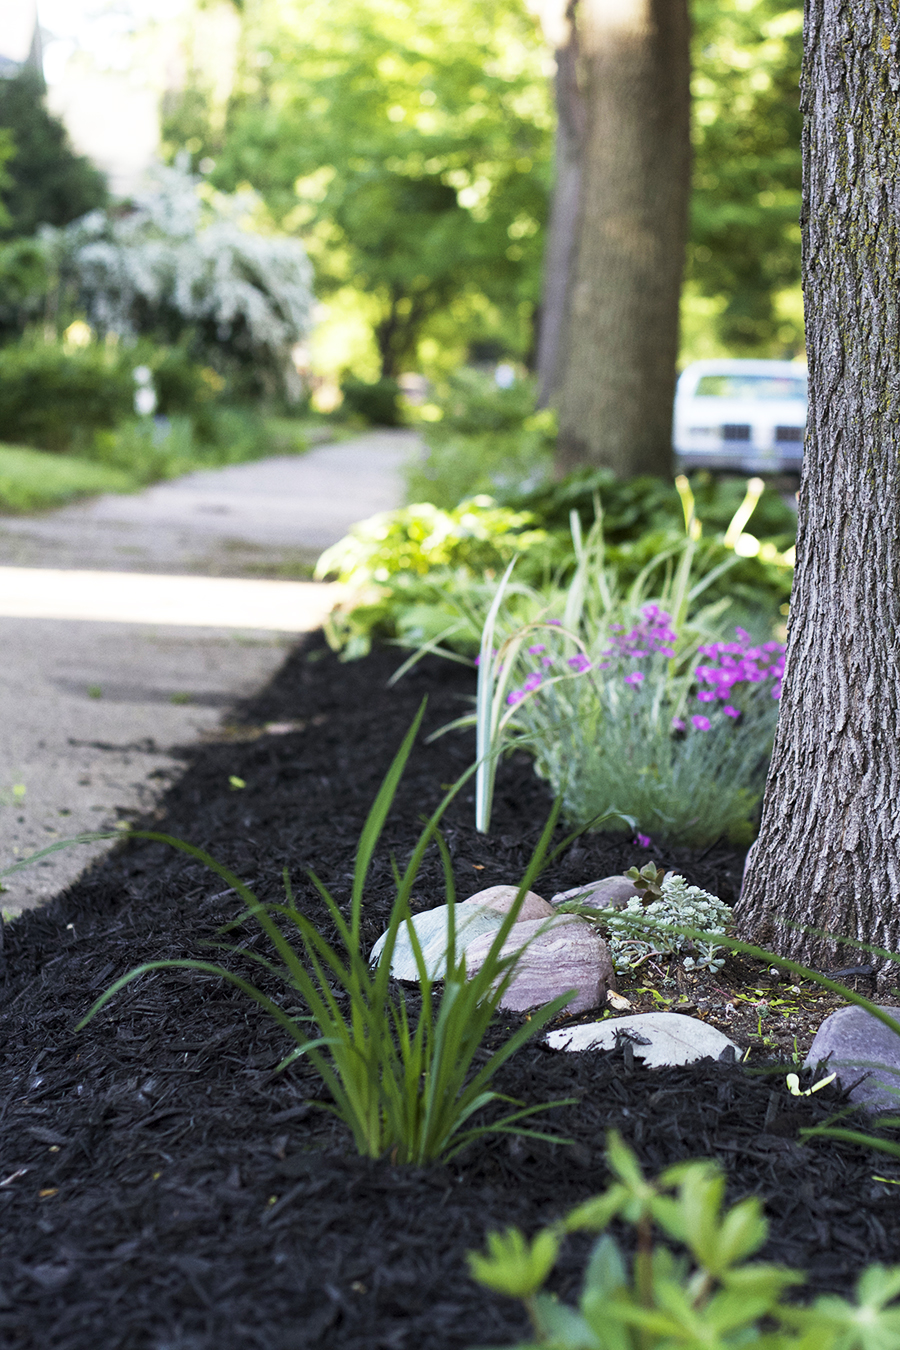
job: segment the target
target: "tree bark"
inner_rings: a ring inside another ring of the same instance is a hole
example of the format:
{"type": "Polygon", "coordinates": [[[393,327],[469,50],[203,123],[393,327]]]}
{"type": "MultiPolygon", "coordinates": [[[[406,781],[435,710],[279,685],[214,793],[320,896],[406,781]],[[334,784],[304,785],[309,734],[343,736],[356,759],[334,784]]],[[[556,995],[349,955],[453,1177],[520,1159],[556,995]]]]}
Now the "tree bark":
{"type": "Polygon", "coordinates": [[[570,5],[561,45],[557,47],[555,84],[557,117],[554,172],[555,176],[544,264],[543,290],[537,360],[538,388],[538,407],[548,407],[559,382],[561,339],[565,329],[568,293],[578,226],[585,122],[585,104],[578,82],[577,34],[570,5]]]}
{"type": "Polygon", "coordinates": [[[678,309],[686,239],[690,157],[689,94],[690,65],[688,0],[578,0],[574,11],[581,87],[585,107],[578,214],[559,351],[555,400],[559,412],[558,469],[563,473],[581,463],[609,466],[619,476],[671,473],[671,426],[678,339],[678,309]]]}
{"type": "Polygon", "coordinates": [[[807,0],[804,70],[804,286],[810,381],[810,412],[800,496],[797,563],[791,603],[782,706],[762,812],[761,827],[736,914],[741,933],[822,970],[855,963],[853,954],[804,930],[810,927],[898,951],[900,944],[900,426],[897,415],[900,392],[900,214],[900,121],[897,6],[874,0],[807,0]]]}

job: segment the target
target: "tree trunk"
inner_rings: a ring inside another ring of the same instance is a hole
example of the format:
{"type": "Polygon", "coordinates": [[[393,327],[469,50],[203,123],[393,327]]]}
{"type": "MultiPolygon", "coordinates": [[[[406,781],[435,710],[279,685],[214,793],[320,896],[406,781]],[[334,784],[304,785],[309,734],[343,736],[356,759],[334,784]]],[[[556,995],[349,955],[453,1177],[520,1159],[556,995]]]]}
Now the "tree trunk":
{"type": "Polygon", "coordinates": [[[804,284],[810,380],[810,412],[800,496],[797,553],[781,713],[764,800],[760,835],[749,864],[737,916],[740,932],[820,969],[856,964],[853,953],[804,931],[808,926],[896,951],[900,949],[900,543],[900,431],[897,398],[900,387],[898,161],[900,157],[900,118],[896,7],[873,0],[808,0],[804,69],[804,284]]]}
{"type": "Polygon", "coordinates": [[[556,74],[555,81],[557,116],[555,152],[555,178],[544,264],[543,290],[537,360],[538,386],[538,407],[549,406],[559,382],[561,338],[565,328],[569,279],[571,275],[578,223],[585,120],[585,108],[577,77],[577,30],[570,20],[566,25],[562,44],[556,49],[556,74]]]}
{"type": "Polygon", "coordinates": [[[671,473],[671,428],[678,336],[678,309],[686,239],[690,156],[689,111],[690,54],[687,0],[579,0],[575,11],[581,86],[585,104],[578,219],[559,358],[559,379],[555,400],[559,413],[558,468],[562,473],[581,463],[609,466],[619,476],[647,473],[666,476],[671,473]]]}

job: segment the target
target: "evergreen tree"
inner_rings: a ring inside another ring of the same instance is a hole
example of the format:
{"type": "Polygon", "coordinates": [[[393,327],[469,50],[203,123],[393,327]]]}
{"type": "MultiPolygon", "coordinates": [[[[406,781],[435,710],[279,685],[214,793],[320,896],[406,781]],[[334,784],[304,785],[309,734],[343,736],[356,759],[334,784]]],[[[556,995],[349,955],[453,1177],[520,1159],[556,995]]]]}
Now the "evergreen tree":
{"type": "Polygon", "coordinates": [[[40,74],[26,68],[13,78],[0,79],[0,128],[10,134],[14,149],[4,168],[4,181],[0,182],[0,199],[5,213],[0,219],[0,238],[31,236],[41,224],[62,226],[106,202],[107,192],[104,176],[89,160],[73,151],[64,127],[46,108],[40,74]]]}

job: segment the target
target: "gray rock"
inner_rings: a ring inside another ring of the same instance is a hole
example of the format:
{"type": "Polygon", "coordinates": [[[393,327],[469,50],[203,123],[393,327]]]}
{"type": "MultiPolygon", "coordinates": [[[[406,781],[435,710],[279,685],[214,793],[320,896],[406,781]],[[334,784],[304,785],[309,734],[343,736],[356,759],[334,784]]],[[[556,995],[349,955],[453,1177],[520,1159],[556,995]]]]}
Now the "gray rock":
{"type": "Polygon", "coordinates": [[[647,1067],[673,1066],[691,1063],[704,1058],[740,1057],[741,1050],[723,1033],[699,1020],[682,1014],[653,1012],[617,1018],[560,1029],[549,1033],[544,1040],[550,1048],[567,1051],[612,1050],[622,1038],[631,1042],[635,1056],[641,1058],[647,1067]]]}
{"type": "Polygon", "coordinates": [[[578,900],[586,906],[599,909],[608,908],[624,908],[628,901],[639,894],[629,879],[623,875],[614,875],[573,888],[553,896],[550,903],[555,906],[571,901],[578,900]]]}
{"type": "MultiPolygon", "coordinates": [[[[826,1064],[828,1072],[836,1072],[843,1088],[851,1087],[849,1099],[874,1111],[889,1111],[900,1115],[900,1037],[871,1014],[856,1005],[838,1010],[827,1017],[818,1029],[805,1062],[805,1068],[826,1064]]],[[[883,1011],[900,1023],[900,1008],[879,1005],[883,1011]]]]}
{"type": "MultiPolygon", "coordinates": [[[[503,996],[500,1007],[515,1011],[527,1011],[541,1006],[569,990],[576,991],[565,1009],[571,1013],[584,1011],[603,1005],[608,988],[615,989],[614,971],[607,946],[592,925],[574,915],[557,915],[552,918],[527,920],[516,924],[500,952],[504,957],[521,951],[514,976],[503,996]]],[[[492,944],[494,934],[484,934],[466,946],[467,970],[471,977],[481,967],[492,944]]]]}
{"type": "MultiPolygon", "coordinates": [[[[519,889],[513,886],[494,886],[481,891],[455,907],[455,934],[457,955],[479,937],[488,935],[489,943],[515,899],[519,889]]],[[[448,926],[449,906],[443,905],[414,916],[411,921],[421,948],[426,969],[431,979],[444,979],[446,972],[446,955],[449,938],[448,926]]],[[[419,974],[406,920],[399,930],[391,962],[391,970],[396,979],[418,982],[419,974]]],[[[534,892],[527,892],[517,922],[552,917],[555,912],[551,906],[534,892]]],[[[371,951],[370,962],[375,964],[384,948],[386,937],[384,932],[371,951]]]]}

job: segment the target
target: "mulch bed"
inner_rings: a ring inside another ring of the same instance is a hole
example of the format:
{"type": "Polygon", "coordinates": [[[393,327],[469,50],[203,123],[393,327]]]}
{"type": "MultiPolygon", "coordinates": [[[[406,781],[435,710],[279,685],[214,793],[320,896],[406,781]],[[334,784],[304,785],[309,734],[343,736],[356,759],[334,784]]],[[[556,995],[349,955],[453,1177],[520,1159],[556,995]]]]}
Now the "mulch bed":
{"type": "MultiPolygon", "coordinates": [[[[156,972],[132,984],[80,1034],[72,1029],[92,1001],[119,975],[144,960],[211,955],[203,946],[240,908],[219,878],[162,844],[125,843],[55,902],[8,927],[2,957],[0,1104],[0,1346],[46,1350],[326,1350],[437,1350],[513,1342],[527,1330],[520,1307],[472,1284],[464,1257],[492,1229],[517,1224],[529,1231],[606,1186],[603,1152],[607,1130],[618,1129],[652,1174],[682,1157],[713,1156],[728,1169],[730,1198],[763,1195],[772,1226],[764,1256],[806,1270],[810,1290],[848,1291],[866,1261],[894,1259],[900,1249],[900,1201],[891,1160],[852,1145],[798,1141],[798,1129],[826,1118],[840,1101],[833,1089],[795,1100],[765,1067],[766,1054],[805,1050],[812,1027],[833,1003],[774,985],[762,966],[728,964],[718,976],[693,981],[659,966],[627,993],[639,1008],[664,998],[724,1027],[750,1053],[747,1062],[648,1070],[615,1054],[564,1055],[526,1046],[502,1072],[496,1086],[525,1102],[577,1097],[544,1119],[574,1142],[568,1147],[499,1135],[475,1143],[449,1164],[418,1169],[359,1159],[345,1128],[315,1105],[321,1086],[302,1065],[272,1073],[287,1047],[282,1031],[230,984],[186,971],[156,972]]],[[[342,903],[348,899],[356,841],[380,781],[425,693],[427,731],[461,714],[472,688],[471,672],[445,662],[425,661],[391,690],[385,685],[399,658],[389,651],[343,666],[313,637],[299,647],[265,693],[236,713],[231,731],[185,754],[185,775],[170,789],[152,826],[203,846],[266,897],[278,897],[286,865],[303,908],[328,932],[329,924],[306,871],[312,867],[342,903]]],[[[466,789],[447,815],[445,828],[460,899],[487,885],[519,880],[551,804],[525,759],[513,758],[500,771],[492,835],[476,835],[466,789]]],[[[377,853],[366,892],[364,939],[372,943],[384,927],[392,896],[391,853],[404,865],[426,814],[473,758],[471,738],[455,733],[415,750],[377,853]]],[[[642,851],[619,834],[577,840],[547,871],[536,888],[546,895],[653,858],[730,901],[739,885],[743,856],[722,844],[698,856],[678,847],[642,851]]],[[[568,1245],[553,1280],[563,1297],[575,1293],[588,1239],[568,1245]]],[[[440,858],[431,848],[414,894],[424,908],[444,899],[440,858]]],[[[264,952],[249,927],[239,940],[264,952]]]]}

